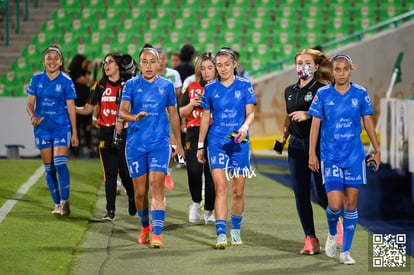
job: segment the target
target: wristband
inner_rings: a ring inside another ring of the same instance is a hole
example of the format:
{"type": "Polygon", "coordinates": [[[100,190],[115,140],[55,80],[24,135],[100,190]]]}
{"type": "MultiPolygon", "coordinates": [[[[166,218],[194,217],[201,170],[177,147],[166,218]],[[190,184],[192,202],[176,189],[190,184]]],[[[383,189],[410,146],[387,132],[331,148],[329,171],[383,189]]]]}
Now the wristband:
{"type": "Polygon", "coordinates": [[[97,121],[98,120],[94,115],[92,119],[93,121],[97,121]]]}
{"type": "Polygon", "coordinates": [[[246,130],[247,132],[249,130],[249,126],[246,124],[244,124],[240,127],[246,130]]]}
{"type": "Polygon", "coordinates": [[[204,142],[198,142],[197,150],[198,149],[204,149],[204,142]]]}

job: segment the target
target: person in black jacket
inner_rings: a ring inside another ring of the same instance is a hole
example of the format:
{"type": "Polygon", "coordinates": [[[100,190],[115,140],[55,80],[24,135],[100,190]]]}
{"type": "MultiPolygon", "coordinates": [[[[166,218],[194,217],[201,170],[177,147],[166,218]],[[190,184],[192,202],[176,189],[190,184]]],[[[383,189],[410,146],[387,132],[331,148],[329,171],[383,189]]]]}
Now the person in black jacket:
{"type": "Polygon", "coordinates": [[[128,196],[129,205],[128,210],[129,215],[134,216],[136,212],[133,183],[130,176],[125,156],[125,131],[123,123],[116,117],[118,105],[121,95],[122,89],[120,65],[122,55],[117,53],[106,54],[103,62],[102,77],[92,89],[92,93],[85,106],[76,108],[77,114],[88,114],[92,113],[94,106],[98,104],[99,111],[97,121],[99,128],[99,151],[105,175],[105,187],[107,204],[106,205],[107,214],[103,218],[103,220],[113,221],[115,218],[115,205],[117,185],[117,175],[119,174],[128,196]]]}
{"type": "Polygon", "coordinates": [[[328,204],[326,193],[323,186],[321,174],[316,172],[312,172],[308,167],[309,149],[309,137],[312,119],[307,112],[318,89],[332,81],[331,66],[329,59],[326,55],[319,51],[311,49],[305,49],[295,54],[295,64],[299,79],[295,84],[288,86],[285,90],[285,98],[287,115],[284,122],[281,142],[283,147],[289,135],[288,160],[293,190],[295,195],[297,211],[305,236],[305,246],[299,253],[312,255],[320,252],[320,243],[316,236],[313,218],[313,212],[311,202],[311,176],[314,180],[319,203],[325,210],[328,204]]]}

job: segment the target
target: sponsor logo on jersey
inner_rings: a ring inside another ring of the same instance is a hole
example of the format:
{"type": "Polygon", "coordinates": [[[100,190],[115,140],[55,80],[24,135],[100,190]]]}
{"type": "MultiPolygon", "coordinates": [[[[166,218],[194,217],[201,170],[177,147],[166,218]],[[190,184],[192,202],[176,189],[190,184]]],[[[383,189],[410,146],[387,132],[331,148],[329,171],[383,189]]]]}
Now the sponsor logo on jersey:
{"type": "Polygon", "coordinates": [[[215,98],[219,98],[220,97],[217,93],[214,97],[215,98]]]}
{"type": "Polygon", "coordinates": [[[290,101],[292,99],[292,95],[289,95],[288,97],[288,101],[290,101]]]}
{"type": "Polygon", "coordinates": [[[143,91],[140,87],[137,92],[139,93],[143,92],[143,91]]]}
{"type": "Polygon", "coordinates": [[[327,104],[332,106],[336,104],[332,101],[331,101],[327,104]]]}

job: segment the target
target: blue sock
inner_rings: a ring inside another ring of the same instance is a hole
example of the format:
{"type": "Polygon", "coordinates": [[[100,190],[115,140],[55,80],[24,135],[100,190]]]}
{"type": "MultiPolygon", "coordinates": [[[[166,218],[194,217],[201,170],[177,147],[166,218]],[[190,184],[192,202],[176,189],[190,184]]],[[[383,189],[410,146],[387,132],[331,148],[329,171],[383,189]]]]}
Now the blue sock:
{"type": "Polygon", "coordinates": [[[60,196],[58,187],[58,183],[56,175],[56,170],[53,164],[54,163],[46,163],[44,164],[45,170],[45,176],[47,185],[51,194],[52,200],[53,200],[55,204],[60,204],[60,196]]]}
{"type": "Polygon", "coordinates": [[[231,225],[232,227],[230,228],[240,230],[240,228],[243,216],[238,216],[231,214],[231,225]]]}
{"type": "Polygon", "coordinates": [[[329,233],[332,237],[333,236],[337,234],[337,223],[342,211],[342,208],[335,212],[328,206],[326,209],[326,213],[328,224],[329,233]]]}
{"type": "Polygon", "coordinates": [[[159,235],[161,235],[165,220],[165,210],[153,210],[151,211],[152,215],[153,233],[159,235]]]}
{"type": "Polygon", "coordinates": [[[356,209],[352,210],[344,210],[343,227],[343,242],[341,252],[349,251],[353,240],[353,238],[358,220],[358,211],[359,210],[356,209]]]}
{"type": "Polygon", "coordinates": [[[61,194],[61,199],[64,200],[68,200],[69,196],[70,182],[70,178],[69,171],[67,165],[67,156],[55,156],[54,159],[54,164],[58,173],[60,190],[61,194]]]}
{"type": "Polygon", "coordinates": [[[216,229],[217,235],[221,234],[225,234],[226,236],[227,228],[227,224],[226,220],[216,220],[216,229]]]}
{"type": "Polygon", "coordinates": [[[137,210],[138,216],[140,219],[141,225],[142,227],[146,227],[149,226],[149,209],[147,208],[141,211],[142,210],[137,210]]]}

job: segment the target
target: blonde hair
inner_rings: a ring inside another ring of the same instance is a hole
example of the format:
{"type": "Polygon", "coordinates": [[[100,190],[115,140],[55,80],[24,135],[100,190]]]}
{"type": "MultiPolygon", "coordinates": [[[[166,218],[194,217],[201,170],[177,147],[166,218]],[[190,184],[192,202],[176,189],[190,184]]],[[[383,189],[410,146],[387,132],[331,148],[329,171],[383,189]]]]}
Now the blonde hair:
{"type": "Polygon", "coordinates": [[[217,71],[215,67],[216,64],[214,55],[210,52],[204,52],[196,57],[195,60],[195,81],[199,82],[204,79],[202,79],[201,70],[201,66],[202,62],[208,60],[212,62],[214,66],[215,70],[215,75],[217,78],[217,71]]]}
{"type": "Polygon", "coordinates": [[[318,69],[315,74],[315,78],[320,82],[324,84],[328,84],[333,82],[332,66],[329,57],[327,56],[322,52],[317,50],[311,49],[304,49],[296,53],[295,58],[295,63],[296,65],[297,58],[298,56],[306,54],[311,55],[316,65],[318,65],[318,69]]]}

